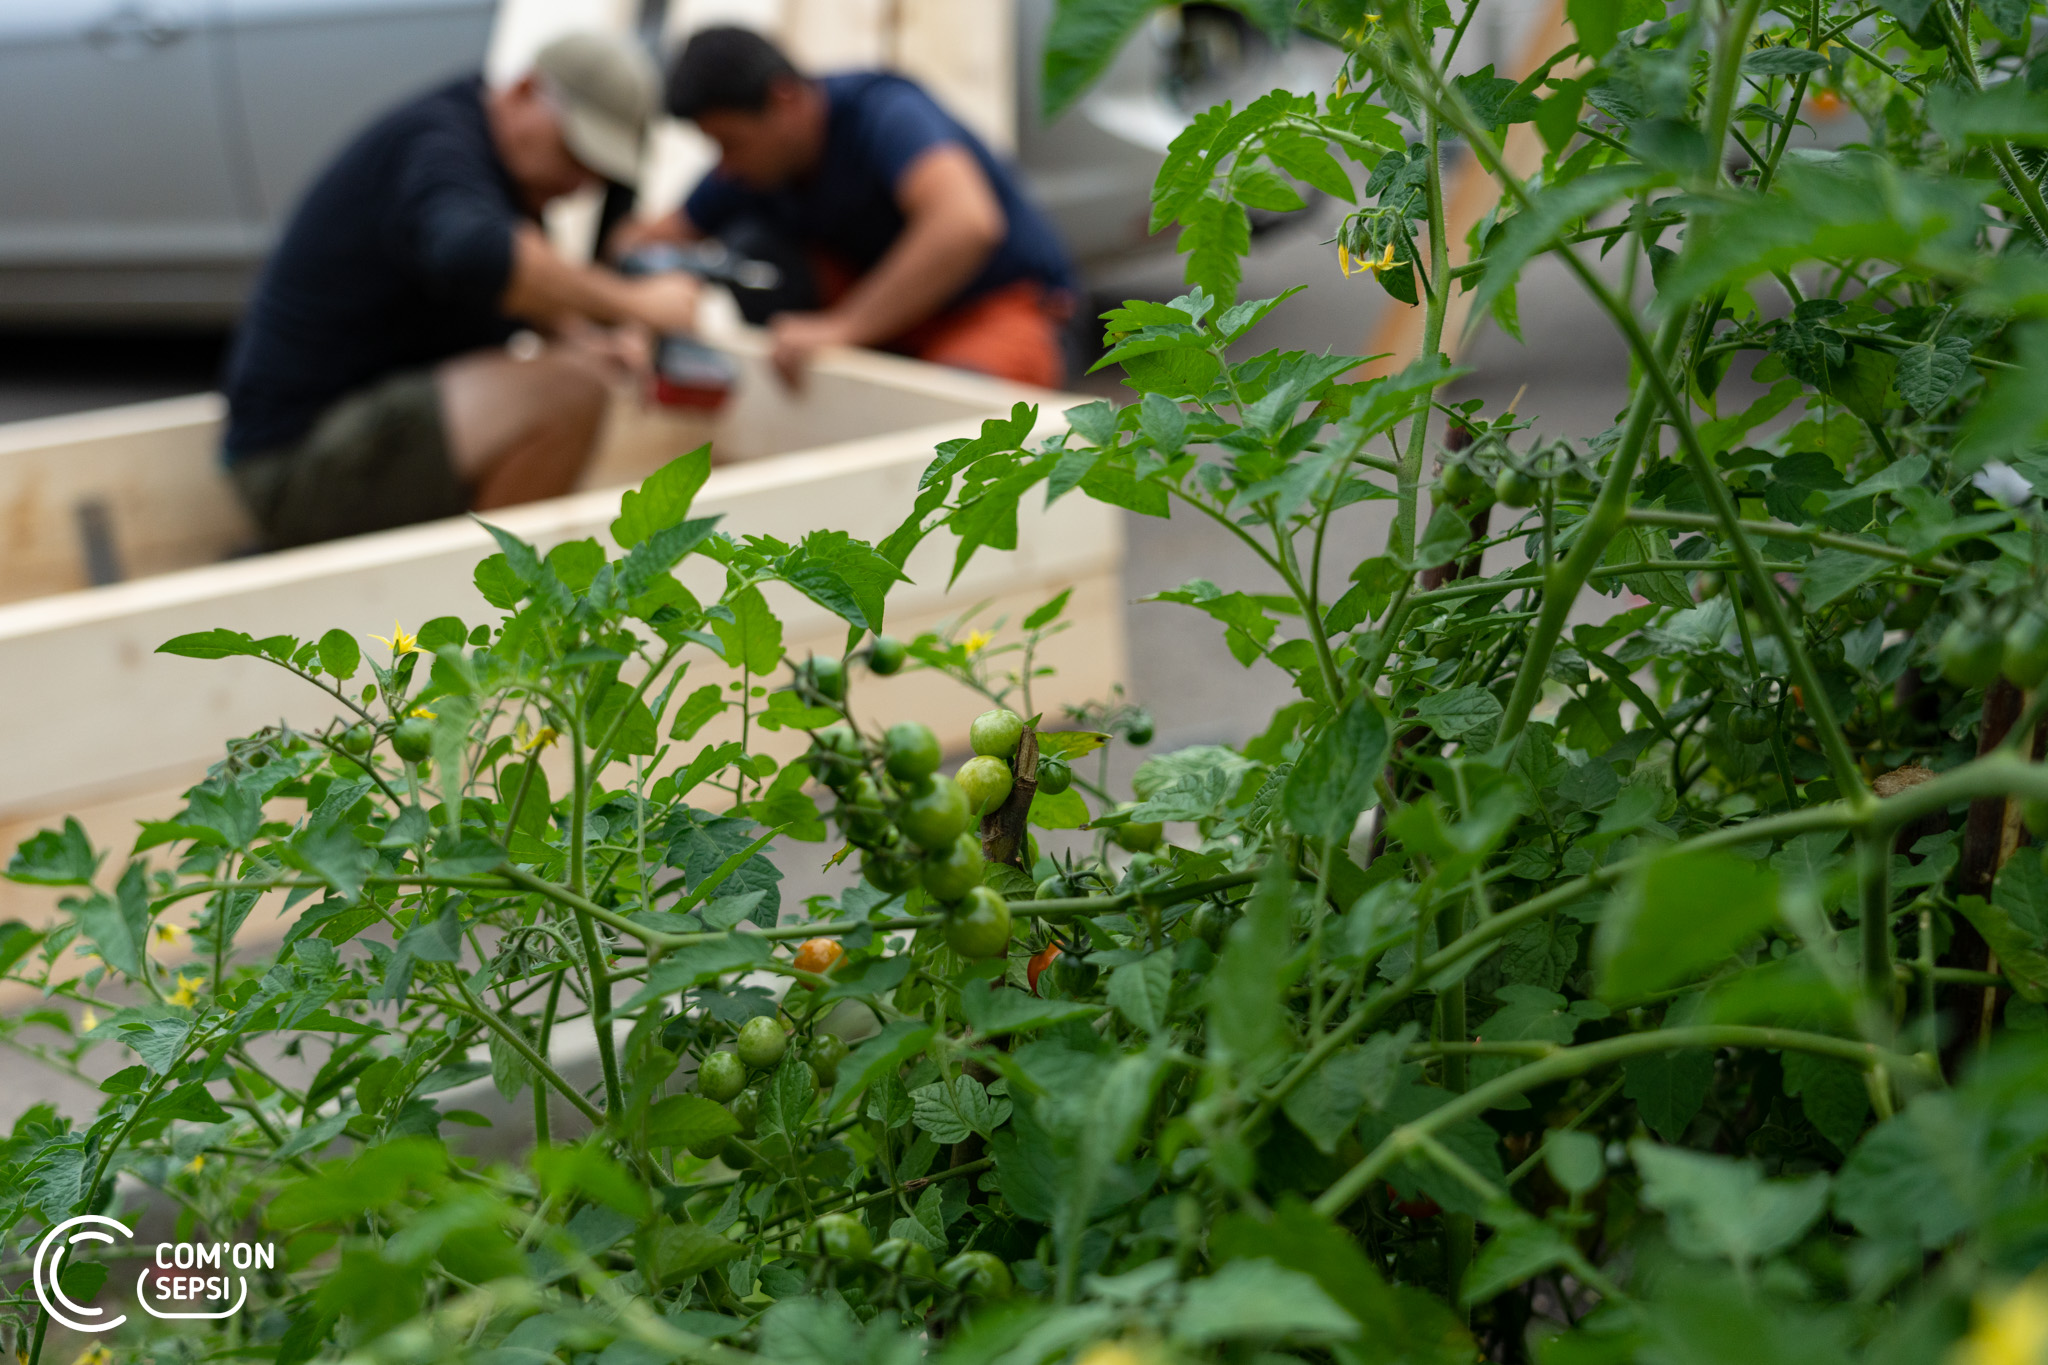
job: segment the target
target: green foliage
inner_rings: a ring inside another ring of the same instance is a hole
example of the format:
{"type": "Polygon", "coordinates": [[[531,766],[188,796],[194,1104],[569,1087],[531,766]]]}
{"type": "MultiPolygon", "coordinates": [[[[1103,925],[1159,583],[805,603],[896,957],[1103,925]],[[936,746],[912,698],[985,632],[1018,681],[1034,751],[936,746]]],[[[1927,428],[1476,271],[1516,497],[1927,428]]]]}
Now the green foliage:
{"type": "MultiPolygon", "coordinates": [[[[1105,313],[1105,357],[1137,399],[1078,405],[1049,441],[1026,406],[937,451],[900,528],[873,547],[836,532],[735,536],[688,514],[710,466],[699,450],[626,495],[611,538],[540,549],[505,533],[475,575],[495,620],[436,620],[371,652],[344,632],[256,639],[227,627],[171,640],[167,654],[265,659],[321,687],[347,714],[245,738],[123,857],[71,822],[22,843],[6,875],[63,899],[48,930],[0,924],[0,968],[52,1001],[5,1024],[18,1049],[104,1079],[89,1122],[32,1109],[0,1147],[11,1234],[164,1190],[194,1229],[267,1228],[285,1252],[235,1324],[126,1327],[110,1344],[129,1356],[820,1363],[1443,1361],[1991,1359],[2043,1316],[2041,1155],[2048,1149],[2048,871],[2019,831],[2048,793],[2029,743],[2046,707],[2033,656],[2048,476],[2040,104],[2023,3],[1669,11],[1659,0],[1566,4],[1574,41],[1524,77],[1452,66],[1479,6],[1242,5],[1258,25],[1342,48],[1340,85],[1203,111],[1172,144],[1155,187],[1155,227],[1179,226],[1189,290],[1105,313]],[[1151,741],[1152,719],[1120,696],[1047,718],[1031,702],[1067,593],[1007,625],[963,620],[893,651],[1025,719],[1006,800],[965,837],[915,730],[859,727],[863,650],[918,544],[950,536],[954,566],[1018,547],[1018,506],[1041,488],[1150,516],[1213,520],[1271,571],[1258,590],[1196,579],[1154,597],[1214,624],[1238,664],[1270,663],[1292,692],[1261,735],[1149,755],[1117,792],[1117,745],[1151,741]],[[1630,404],[1609,431],[1576,444],[1442,391],[1459,372],[1435,348],[1455,290],[1513,332],[1523,272],[1547,255],[1571,271],[1631,349],[1630,404]],[[1377,287],[1424,310],[1430,354],[1369,380],[1354,357],[1257,350],[1253,332],[1285,298],[1237,301],[1250,212],[1290,212],[1308,187],[1351,204],[1329,288],[1377,287]],[[1453,266],[1442,179],[1450,136],[1501,192],[1453,266]],[[769,589],[800,593],[850,627],[832,661],[793,657],[769,589]],[[808,840],[864,879],[792,906],[776,861],[808,840]],[[1794,144],[1823,96],[1861,114],[1865,140],[1821,151],[1794,144]],[[1389,502],[1392,532],[1347,554],[1346,508],[1389,502]],[[259,901],[288,926],[275,952],[240,942],[259,901]],[[1456,422],[1469,437],[1433,491],[1426,462],[1456,422]],[[1502,139],[1533,123],[1541,165],[1510,167],[1502,139]],[[691,555],[723,582],[707,602],[676,575],[691,555]],[[1071,786],[1038,791],[1041,756],[1069,764],[1071,786]]],[[[1048,102],[1071,100],[1155,6],[1144,0],[1068,0],[1048,42],[1048,102]]]]}

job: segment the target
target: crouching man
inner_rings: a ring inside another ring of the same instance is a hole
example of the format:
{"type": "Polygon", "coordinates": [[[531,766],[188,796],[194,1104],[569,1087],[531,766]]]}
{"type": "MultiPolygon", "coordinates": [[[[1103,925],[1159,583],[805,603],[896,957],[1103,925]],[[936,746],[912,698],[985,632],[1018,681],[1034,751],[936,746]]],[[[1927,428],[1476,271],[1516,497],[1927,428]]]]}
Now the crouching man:
{"type": "Polygon", "coordinates": [[[625,40],[575,33],[547,46],[524,78],[494,90],[477,74],[423,94],[384,115],[349,144],[308,190],[263,272],[227,363],[225,460],[269,547],[281,548],[558,495],[571,489],[595,449],[613,375],[643,353],[645,331],[686,331],[693,322],[698,286],[681,274],[633,279],[564,259],[541,232],[540,213],[550,201],[602,180],[633,183],[658,97],[658,76],[647,56],[625,40]],[[531,330],[548,340],[513,350],[506,343],[531,330]]]}

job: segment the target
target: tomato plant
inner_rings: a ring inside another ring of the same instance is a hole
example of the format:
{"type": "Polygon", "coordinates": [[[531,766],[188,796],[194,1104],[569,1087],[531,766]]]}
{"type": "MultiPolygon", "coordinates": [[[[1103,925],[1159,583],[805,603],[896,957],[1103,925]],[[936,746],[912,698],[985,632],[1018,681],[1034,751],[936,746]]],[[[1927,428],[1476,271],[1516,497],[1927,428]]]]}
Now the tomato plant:
{"type": "MultiPolygon", "coordinates": [[[[330,727],[253,734],[119,857],[71,823],[22,844],[7,875],[68,890],[55,928],[0,927],[0,960],[52,1003],[6,1024],[8,1043],[76,1076],[95,1051],[121,1058],[89,1122],[35,1108],[0,1148],[13,1236],[78,1213],[160,1206],[210,1236],[275,1235],[284,1252],[231,1323],[126,1326],[108,1345],[135,1358],[776,1362],[1522,1361],[2022,1360],[2041,1353],[2048,1215],[2048,872],[2042,861],[2043,582],[2048,98],[2025,1],[1568,2],[1569,41],[1522,79],[1459,60],[1483,0],[1314,0],[1245,12],[1344,55],[1336,86],[1207,110],[1176,139],[1155,186],[1155,228],[1178,227],[1188,292],[1109,311],[1105,353],[1135,397],[1080,405],[1048,443],[1027,408],[942,447],[889,538],[731,536],[689,510],[708,458],[680,459],[627,496],[611,539],[538,549],[504,533],[476,576],[494,621],[433,620],[374,659],[347,633],[255,639],[226,628],[169,642],[172,654],[256,657],[300,673],[341,708],[330,727]],[[886,636],[887,593],[918,543],[948,536],[958,562],[1008,548],[1026,495],[1213,521],[1259,559],[1281,591],[1192,582],[1156,596],[1215,622],[1239,664],[1271,663],[1293,689],[1259,735],[1146,756],[1123,791],[1109,756],[1154,739],[1152,717],[1120,695],[1052,717],[1031,704],[1064,594],[1008,626],[886,636]],[[1443,330],[1457,295],[1512,333],[1523,271],[1557,259],[1630,350],[1629,399],[1611,430],[1580,443],[1448,394],[1443,330]],[[1251,212],[1299,208],[1305,188],[1349,203],[1325,289],[1379,290],[1423,315],[1421,358],[1367,379],[1357,357],[1256,350],[1273,299],[1236,299],[1251,212]],[[865,673],[940,672],[988,702],[959,782],[922,724],[855,725],[865,673]],[[848,626],[840,656],[786,657],[767,583],[807,594],[848,626]],[[786,907],[774,854],[810,841],[860,880],[786,907]],[[1457,243],[1444,185],[1453,147],[1499,198],[1457,243]],[[1861,116],[1844,145],[1816,147],[1801,122],[1831,109],[1861,116]],[[715,602],[675,577],[686,555],[724,571],[715,602]],[[259,902],[288,925],[276,949],[241,940],[259,902]],[[1391,528],[1361,553],[1344,529],[1372,502],[1391,528]],[[762,729],[811,737],[788,763],[756,751],[762,729]],[[191,905],[190,957],[172,961],[160,931],[191,905]],[[488,1083],[513,1131],[470,1135],[488,1083]]],[[[1152,6],[1069,0],[1049,35],[1047,98],[1071,100],[1152,6]]],[[[48,1326],[19,1295],[5,1306],[34,1365],[48,1326]]]]}

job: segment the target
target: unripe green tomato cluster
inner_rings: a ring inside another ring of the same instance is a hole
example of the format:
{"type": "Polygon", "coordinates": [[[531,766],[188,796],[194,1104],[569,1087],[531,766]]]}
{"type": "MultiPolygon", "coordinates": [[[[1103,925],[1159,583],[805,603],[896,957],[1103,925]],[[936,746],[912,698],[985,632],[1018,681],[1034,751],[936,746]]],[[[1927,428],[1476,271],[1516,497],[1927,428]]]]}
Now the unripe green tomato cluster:
{"type": "Polygon", "coordinates": [[[820,1087],[828,1087],[836,1082],[840,1065],[844,1061],[850,1050],[844,1040],[833,1034],[820,1033],[813,1041],[805,1058],[820,1087]]]}
{"type": "Polygon", "coordinates": [[[2007,629],[2003,636],[2001,666],[2005,677],[2019,689],[2032,691],[2048,680],[2048,618],[2029,608],[2022,612],[2007,629]]]}
{"type": "Polygon", "coordinates": [[[1009,797],[1014,785],[1014,778],[1009,764],[1004,758],[984,755],[970,759],[956,772],[955,779],[968,799],[970,809],[977,820],[1000,808],[1009,797]]]}
{"type": "Polygon", "coordinates": [[[1072,782],[1072,770],[1066,759],[1055,755],[1043,755],[1039,760],[1036,773],[1038,790],[1049,796],[1058,796],[1070,789],[1072,782]]]}
{"type": "MultiPolygon", "coordinates": [[[[1163,839],[1163,822],[1126,821],[1109,829],[1110,840],[1127,851],[1138,852],[1150,852],[1158,848],[1163,839]]],[[[1117,808],[1124,811],[1135,809],[1135,804],[1126,802],[1117,808]]]]}
{"type": "Polygon", "coordinates": [[[726,1103],[738,1096],[745,1087],[747,1065],[733,1052],[719,1051],[708,1054],[699,1065],[697,1076],[697,1088],[704,1097],[720,1103],[726,1103]]]}
{"type": "Polygon", "coordinates": [[[751,1068],[765,1070],[773,1068],[781,1061],[787,1050],[788,1038],[779,1021],[774,1016],[756,1016],[745,1023],[740,1030],[736,1046],[737,1058],[751,1068]]]}
{"type": "Polygon", "coordinates": [[[985,885],[976,885],[948,912],[944,930],[947,945],[957,954],[967,959],[986,959],[1004,956],[1008,951],[1012,925],[1007,901],[998,893],[985,885]]]}
{"type": "Polygon", "coordinates": [[[877,1245],[874,1250],[873,1258],[877,1265],[893,1274],[929,1281],[937,1279],[937,1270],[930,1250],[920,1243],[892,1237],[877,1245]]]}
{"type": "Polygon", "coordinates": [[[1743,704],[1734,708],[1730,715],[1730,732],[1733,738],[1745,745],[1764,743],[1770,739],[1776,723],[1773,712],[1767,708],[1750,704],[1743,704]]]}
{"type": "Polygon", "coordinates": [[[1439,488],[1446,497],[1455,501],[1469,503],[1484,497],[1491,491],[1483,475],[1469,460],[1454,457],[1443,465],[1439,480],[1439,488]]]}
{"type": "Polygon", "coordinates": [[[995,708],[980,715],[972,723],[970,729],[970,743],[976,755],[1008,759],[1016,753],[1025,729],[1025,720],[1016,713],[1005,708],[995,708]]]}
{"type": "Polygon", "coordinates": [[[397,756],[405,762],[416,763],[428,758],[431,752],[433,735],[433,724],[430,719],[419,716],[408,716],[401,720],[392,732],[392,747],[397,756]]]}
{"type": "Polygon", "coordinates": [[[952,1258],[939,1270],[940,1281],[960,1292],[986,1298],[998,1299],[1008,1297],[1013,1290],[1014,1281],[1008,1266],[992,1253],[981,1251],[966,1251],[952,1258]]]}
{"type": "Polygon", "coordinates": [[[834,702],[843,701],[846,695],[846,677],[844,665],[840,659],[828,656],[815,656],[808,660],[803,670],[807,677],[809,685],[817,694],[834,702]]]}
{"type": "Polygon", "coordinates": [[[1936,654],[1941,673],[1951,684],[1970,689],[1984,689],[1997,680],[2003,663],[2004,645],[1999,635],[1983,623],[1960,617],[1948,626],[1937,643],[1936,654]]]}
{"type": "Polygon", "coordinates": [[[1540,486],[1535,478],[1526,472],[1511,465],[1505,465],[1497,477],[1494,488],[1496,498],[1504,505],[1514,508],[1525,508],[1535,505],[1540,495],[1540,486]]]}
{"type": "Polygon", "coordinates": [[[899,672],[908,658],[906,647],[893,637],[886,635],[876,635],[871,643],[868,654],[868,665],[871,672],[884,677],[899,672]]]}

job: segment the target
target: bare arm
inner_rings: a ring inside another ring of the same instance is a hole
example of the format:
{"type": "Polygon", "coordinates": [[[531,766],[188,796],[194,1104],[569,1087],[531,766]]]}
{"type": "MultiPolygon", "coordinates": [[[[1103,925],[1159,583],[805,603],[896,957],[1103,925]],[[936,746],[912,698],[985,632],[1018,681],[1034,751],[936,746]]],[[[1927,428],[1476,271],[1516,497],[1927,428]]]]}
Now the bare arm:
{"type": "Polygon", "coordinates": [[[1004,240],[1008,221],[993,187],[970,151],[955,143],[931,148],[913,161],[896,183],[896,198],[906,220],[905,228],[872,271],[865,275],[831,311],[848,343],[869,346],[890,340],[934,314],[974,277],[1004,240]]]}
{"type": "Polygon", "coordinates": [[[683,210],[679,208],[656,218],[629,217],[612,230],[601,253],[608,259],[615,259],[643,246],[658,244],[681,246],[702,240],[704,235],[689,219],[683,210]]]}
{"type": "Polygon", "coordinates": [[[693,327],[699,284],[687,275],[671,274],[629,279],[604,270],[565,261],[536,226],[522,225],[516,232],[512,275],[500,303],[505,312],[556,330],[579,319],[608,324],[637,321],[661,332],[683,332],[693,327]]]}

